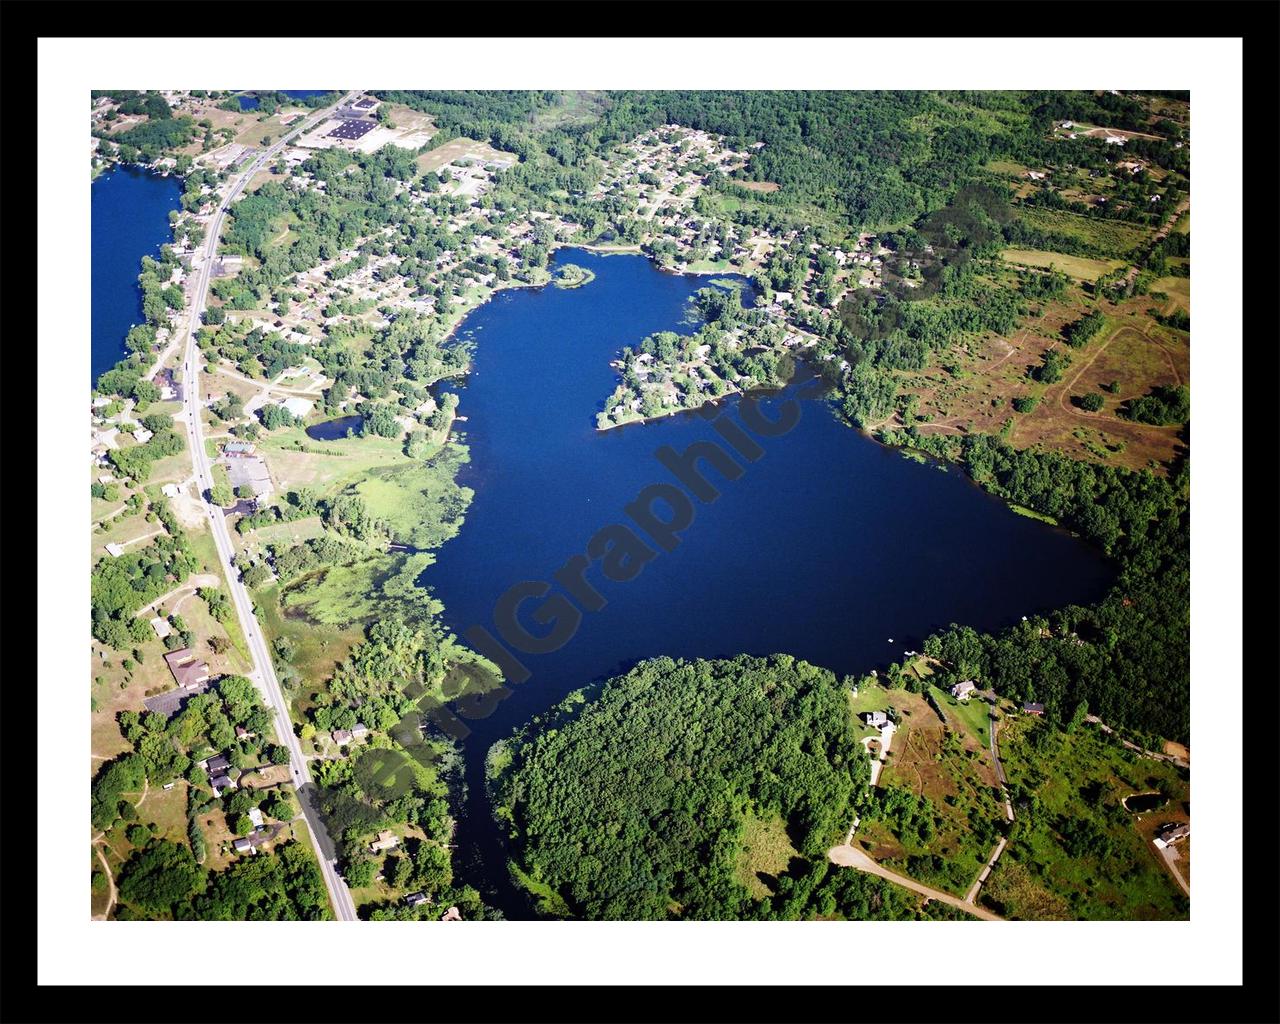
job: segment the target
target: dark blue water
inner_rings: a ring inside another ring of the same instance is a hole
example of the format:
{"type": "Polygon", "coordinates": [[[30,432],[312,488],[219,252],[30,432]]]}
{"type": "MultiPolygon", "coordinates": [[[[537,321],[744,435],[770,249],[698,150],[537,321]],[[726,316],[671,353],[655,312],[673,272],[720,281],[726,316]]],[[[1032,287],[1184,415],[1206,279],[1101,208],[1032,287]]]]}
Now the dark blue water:
{"type": "MultiPolygon", "coordinates": [[[[652,655],[715,657],[786,652],[841,673],[860,673],[898,658],[936,628],[958,621],[986,631],[1011,624],[1023,615],[1100,597],[1113,575],[1099,553],[1068,534],[1017,514],[952,471],[910,461],[839,423],[824,400],[806,400],[798,425],[783,437],[758,440],[765,454],[732,483],[705,471],[722,495],[710,505],[695,501],[696,517],[673,552],[663,552],[629,583],[609,582],[594,565],[586,575],[608,602],[604,610],[585,614],[574,639],[553,654],[519,656],[533,674],[487,717],[473,721],[464,748],[470,805],[458,831],[462,875],[515,918],[530,914],[506,878],[503,851],[483,793],[483,759],[488,746],[571,691],[652,655]]],[[[709,421],[691,413],[598,433],[593,418],[617,380],[608,363],[618,349],[660,329],[688,332],[686,300],[708,279],[664,274],[643,258],[561,250],[552,263],[572,262],[593,270],[597,278],[584,288],[503,291],[463,323],[462,334],[476,343],[475,368],[458,394],[471,461],[462,478],[476,493],[459,536],[445,544],[424,578],[445,604],[447,624],[460,635],[477,622],[495,633],[493,606],[504,590],[523,580],[547,580],[605,524],[628,522],[622,509],[648,484],[675,481],[653,454],[663,444],[682,451],[695,440],[719,440],[709,421]]],[[[525,606],[525,627],[535,635],[547,632],[528,618],[541,603],[525,606]]],[[[729,400],[722,415],[737,417],[737,401],[729,400]]]]}
{"type": "MultiPolygon", "coordinates": [[[[260,106],[260,98],[255,94],[243,94],[238,97],[240,102],[241,111],[257,110],[260,106]]],[[[295,99],[303,100],[313,96],[321,95],[329,92],[331,90],[281,90],[287,95],[295,99]]]]}
{"type": "Polygon", "coordinates": [[[168,213],[179,208],[182,187],[180,179],[122,167],[104,173],[92,182],[91,215],[92,295],[91,300],[91,369],[93,381],[127,354],[123,341],[131,326],[143,322],[141,291],[137,281],[143,255],[158,255],[161,247],[171,241],[168,213]]]}
{"type": "Polygon", "coordinates": [[[317,440],[330,440],[347,438],[349,429],[358,435],[363,425],[364,420],[363,416],[357,414],[337,418],[312,425],[304,430],[308,437],[317,440]]]}

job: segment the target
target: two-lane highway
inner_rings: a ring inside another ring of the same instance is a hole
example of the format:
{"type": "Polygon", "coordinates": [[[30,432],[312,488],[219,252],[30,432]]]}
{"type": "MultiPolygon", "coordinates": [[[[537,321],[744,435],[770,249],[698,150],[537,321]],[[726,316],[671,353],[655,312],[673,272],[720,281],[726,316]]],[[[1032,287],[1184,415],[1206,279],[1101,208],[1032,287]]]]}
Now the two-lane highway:
{"type": "MultiPolygon", "coordinates": [[[[336,870],[335,849],[317,810],[311,805],[311,779],[306,759],[294,733],[287,702],[275,674],[270,652],[253,609],[252,601],[233,564],[234,549],[222,510],[205,499],[205,510],[242,632],[246,639],[254,667],[250,675],[276,716],[276,731],[290,752],[292,778],[298,790],[304,819],[310,831],[336,918],[349,921],[357,919],[354,904],[347,886],[336,870]]],[[[260,154],[234,181],[209,224],[198,267],[192,262],[198,278],[192,294],[184,367],[184,412],[196,486],[204,498],[214,484],[211,461],[204,445],[199,388],[200,353],[195,340],[205,309],[212,270],[225,213],[257,172],[294,139],[319,123],[336,107],[351,100],[359,93],[353,92],[306,120],[300,127],[260,154]]]]}

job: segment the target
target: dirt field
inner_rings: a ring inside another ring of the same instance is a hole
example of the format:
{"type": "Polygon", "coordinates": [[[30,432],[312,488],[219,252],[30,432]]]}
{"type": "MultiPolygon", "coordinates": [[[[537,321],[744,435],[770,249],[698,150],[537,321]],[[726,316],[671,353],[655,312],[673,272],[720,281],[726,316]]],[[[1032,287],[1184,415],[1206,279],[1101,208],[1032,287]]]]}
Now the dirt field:
{"type": "Polygon", "coordinates": [[[1124,324],[1074,353],[1062,381],[1045,389],[1040,405],[1029,415],[1016,417],[1010,441],[1020,447],[1038,443],[1082,457],[1091,457],[1136,469],[1144,467],[1151,460],[1163,465],[1186,453],[1186,446],[1179,438],[1181,426],[1161,427],[1124,420],[1117,414],[1124,401],[1146,394],[1155,385],[1183,385],[1189,378],[1189,343],[1175,340],[1175,333],[1142,320],[1132,325],[1124,324]],[[1109,382],[1119,382],[1119,394],[1104,393],[1105,403],[1101,411],[1089,414],[1076,406],[1071,400],[1090,391],[1099,391],[1109,382]],[[1101,456],[1110,447],[1112,455],[1101,456]]]}
{"type": "MultiPolygon", "coordinates": [[[[1165,467],[1186,450],[1178,426],[1160,427],[1123,420],[1117,414],[1123,402],[1148,393],[1153,386],[1189,382],[1189,336],[1155,323],[1149,314],[1152,305],[1170,306],[1179,300],[1155,303],[1148,297],[1137,297],[1117,305],[1103,304],[1112,324],[1081,350],[1071,350],[1062,340],[1062,327],[1080,317],[1090,306],[1074,288],[1066,299],[1042,305],[1040,317],[1027,317],[1016,331],[1004,337],[988,336],[946,356],[950,362],[915,373],[902,373],[903,389],[919,397],[918,413],[931,419],[916,424],[921,434],[998,433],[1010,417],[1014,425],[1006,440],[1020,448],[1039,445],[1080,458],[1140,469],[1153,460],[1165,467]],[[1069,353],[1070,362],[1061,381],[1045,388],[1028,375],[1051,347],[1069,353]],[[1104,409],[1092,414],[1080,409],[1072,399],[1118,381],[1118,394],[1103,391],[1104,409]],[[1018,414],[1012,410],[1012,398],[1040,394],[1040,402],[1032,413],[1018,414]]],[[[897,415],[889,423],[901,426],[897,415]]]]}
{"type": "Polygon", "coordinates": [[[417,165],[421,171],[436,170],[454,161],[469,157],[483,162],[496,161],[514,161],[518,158],[513,154],[495,149],[488,144],[464,137],[459,137],[433,149],[417,158],[417,165]]]}
{"type": "Polygon", "coordinates": [[[778,191],[781,187],[778,183],[770,182],[739,181],[735,183],[748,190],[763,193],[770,193],[778,191]]]}

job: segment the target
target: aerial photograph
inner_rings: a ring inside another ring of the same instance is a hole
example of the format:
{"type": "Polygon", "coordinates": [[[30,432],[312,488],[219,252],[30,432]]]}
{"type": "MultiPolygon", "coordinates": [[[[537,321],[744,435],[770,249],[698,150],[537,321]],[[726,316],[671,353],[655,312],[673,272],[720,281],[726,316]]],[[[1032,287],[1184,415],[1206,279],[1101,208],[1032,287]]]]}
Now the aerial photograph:
{"type": "Polygon", "coordinates": [[[86,94],[91,202],[89,893],[71,885],[92,921],[1190,921],[1190,421],[1191,92],[1110,88],[1077,91],[98,89],[86,94]]]}

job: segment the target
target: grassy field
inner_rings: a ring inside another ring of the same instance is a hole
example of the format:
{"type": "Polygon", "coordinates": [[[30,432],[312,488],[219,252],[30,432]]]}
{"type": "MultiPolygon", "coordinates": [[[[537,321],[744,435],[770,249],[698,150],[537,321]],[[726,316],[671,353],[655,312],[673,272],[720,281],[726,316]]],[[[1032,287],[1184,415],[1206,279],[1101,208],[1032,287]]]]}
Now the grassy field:
{"type": "Polygon", "coordinates": [[[951,696],[949,692],[930,686],[930,691],[947,716],[951,724],[957,724],[975,738],[982,747],[988,748],[990,743],[991,705],[976,696],[963,701],[951,696]]]}
{"type": "Polygon", "coordinates": [[[1161,292],[1168,296],[1163,305],[1162,312],[1167,315],[1180,308],[1189,314],[1191,309],[1191,277],[1171,276],[1156,279],[1151,286],[1151,292],[1161,292]]]}
{"type": "Polygon", "coordinates": [[[736,865],[738,877],[751,895],[757,899],[767,898],[774,892],[777,878],[787,869],[793,859],[801,856],[792,844],[783,820],[779,815],[763,819],[750,814],[745,818],[742,844],[736,865]]]}
{"type": "Polygon", "coordinates": [[[354,437],[323,441],[315,441],[307,437],[301,427],[274,430],[260,441],[259,448],[267,458],[273,476],[282,492],[305,486],[311,488],[320,496],[335,494],[347,484],[364,478],[374,468],[409,464],[410,460],[403,454],[403,442],[399,439],[375,437],[354,437]]]}
{"type": "Polygon", "coordinates": [[[391,569],[393,560],[385,555],[371,552],[369,556],[351,565],[333,565],[290,582],[283,590],[281,597],[285,615],[304,618],[311,624],[344,628],[369,622],[378,612],[376,586],[391,569]]]}
{"type": "Polygon", "coordinates": [[[472,489],[456,485],[457,470],[469,459],[467,447],[456,442],[445,445],[427,459],[405,460],[403,464],[376,468],[354,486],[354,490],[365,502],[370,512],[390,524],[395,541],[421,549],[438,547],[457,533],[473,495],[472,489]]]}
{"type": "Polygon", "coordinates": [[[1188,916],[1189,905],[1146,838],[1161,821],[1189,819],[1190,786],[1182,771],[1169,764],[1136,756],[1088,725],[1068,735],[1022,715],[1001,727],[1001,754],[1013,795],[1016,817],[1010,842],[983,895],[1008,916],[1030,919],[1065,916],[1092,919],[1182,920],[1188,916]],[[1166,807],[1145,815],[1130,814],[1120,803],[1129,794],[1154,790],[1165,792],[1171,799],[1166,807]]]}
{"type": "Polygon", "coordinates": [[[1012,264],[1031,267],[1047,268],[1051,267],[1077,280],[1093,282],[1107,273],[1126,265],[1125,260],[1115,259],[1092,259],[1046,251],[1015,249],[1005,249],[1001,254],[1002,259],[1012,264]]]}
{"type": "Polygon", "coordinates": [[[1089,246],[1100,256],[1124,259],[1133,251],[1146,243],[1152,233],[1150,229],[1120,221],[1106,221],[1064,211],[1032,207],[1018,207],[1018,216],[1030,226],[1039,230],[1067,235],[1089,246]]]}
{"type": "Polygon", "coordinates": [[[260,621],[268,642],[274,643],[277,637],[287,637],[295,651],[290,662],[301,684],[290,684],[289,688],[294,699],[295,719],[300,720],[299,712],[304,711],[317,687],[329,679],[337,665],[347,657],[352,647],[363,639],[364,629],[358,624],[340,628],[311,622],[301,617],[284,614],[280,608],[278,586],[273,586],[255,592],[254,597],[260,621]]]}

